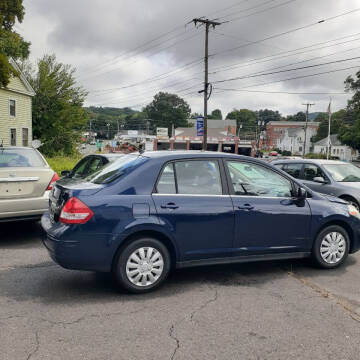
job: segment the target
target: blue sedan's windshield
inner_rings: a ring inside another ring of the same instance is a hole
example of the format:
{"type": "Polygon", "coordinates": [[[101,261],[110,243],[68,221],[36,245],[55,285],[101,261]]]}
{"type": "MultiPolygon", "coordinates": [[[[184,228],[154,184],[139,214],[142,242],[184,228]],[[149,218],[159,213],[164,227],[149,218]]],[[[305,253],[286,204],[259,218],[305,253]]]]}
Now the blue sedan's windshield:
{"type": "Polygon", "coordinates": [[[97,184],[102,184],[109,183],[130,172],[145,162],[148,158],[138,155],[134,155],[132,154],[124,156],[117,160],[108,164],[99,171],[91,175],[86,178],[87,181],[97,184]]]}
{"type": "Polygon", "coordinates": [[[325,164],[323,165],[325,169],[329,172],[335,181],[340,182],[360,182],[360,169],[357,167],[351,164],[345,163],[341,164],[325,164]]]}

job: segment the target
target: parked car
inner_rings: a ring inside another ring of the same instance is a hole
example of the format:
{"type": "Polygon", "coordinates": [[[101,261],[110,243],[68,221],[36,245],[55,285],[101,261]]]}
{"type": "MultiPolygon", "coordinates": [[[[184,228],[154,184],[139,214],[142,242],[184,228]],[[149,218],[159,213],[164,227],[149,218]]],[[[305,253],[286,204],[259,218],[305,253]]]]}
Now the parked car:
{"type": "Polygon", "coordinates": [[[22,147],[0,147],[0,222],[14,221],[19,220],[39,220],[41,216],[48,208],[49,194],[54,182],[60,177],[52,170],[42,155],[36,150],[32,148],[22,147]]]}
{"type": "Polygon", "coordinates": [[[312,257],[319,266],[332,269],[343,263],[348,254],[359,250],[360,215],[356,209],[341,199],[323,196],[312,191],[284,172],[260,160],[238,155],[213,152],[179,151],[159,151],[140,154],[128,154],[82,181],[69,181],[65,184],[56,183],[50,197],[49,211],[42,217],[42,225],[47,234],[44,244],[53,260],[65,268],[98,271],[113,272],[121,286],[134,293],[141,293],[155,289],[166,279],[170,269],[202,265],[281,259],[312,257]]]}
{"type": "Polygon", "coordinates": [[[80,178],[82,179],[101,169],[102,167],[124,155],[119,153],[114,153],[110,154],[96,154],[88,155],[83,158],[76,164],[72,170],[65,170],[61,172],[61,177],[72,178],[80,178]]]}
{"type": "Polygon", "coordinates": [[[272,164],[281,169],[300,181],[312,190],[325,194],[327,194],[338,197],[350,203],[359,210],[360,208],[360,169],[352,164],[334,160],[310,160],[298,159],[296,160],[281,160],[272,162],[272,164]]]}

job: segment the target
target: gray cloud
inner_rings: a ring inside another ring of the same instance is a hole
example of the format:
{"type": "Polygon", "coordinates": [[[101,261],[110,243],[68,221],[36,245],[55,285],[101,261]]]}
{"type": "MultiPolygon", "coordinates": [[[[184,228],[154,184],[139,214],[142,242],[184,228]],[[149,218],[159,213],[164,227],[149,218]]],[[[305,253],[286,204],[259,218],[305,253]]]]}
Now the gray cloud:
{"type": "MultiPolygon", "coordinates": [[[[318,42],[322,42],[357,32],[360,12],[349,15],[283,36],[228,52],[232,48],[311,23],[357,8],[358,0],[299,0],[288,3],[284,0],[275,0],[248,12],[243,10],[265,3],[265,0],[234,1],[230,0],[220,2],[213,0],[183,1],[113,0],[61,0],[53,1],[39,0],[33,1],[25,0],[26,14],[24,23],[20,25],[23,35],[33,43],[32,58],[40,57],[46,52],[55,52],[61,61],[72,64],[77,68],[79,80],[89,91],[116,88],[135,83],[172,70],[203,56],[203,28],[195,29],[193,24],[183,26],[195,16],[211,15],[214,19],[229,14],[224,20],[248,15],[284,3],[288,4],[261,13],[221,25],[210,33],[210,54],[218,54],[210,58],[210,70],[236,63],[245,64],[252,60],[283,51],[295,49],[318,42]],[[180,26],[176,31],[155,42],[150,40],[176,27],[180,26]],[[241,5],[228,10],[218,11],[237,3],[241,5]],[[149,44],[135,52],[131,51],[143,44],[149,44]]],[[[175,73],[163,80],[125,89],[105,92],[90,92],[88,103],[109,106],[141,105],[149,102],[154,94],[160,89],[186,94],[191,91],[195,93],[201,87],[202,63],[175,73]]],[[[226,113],[236,106],[257,109],[267,107],[278,109],[285,114],[296,112],[302,109],[301,103],[309,98],[317,104],[314,110],[325,111],[329,96],[321,95],[304,96],[300,95],[214,92],[210,102],[210,110],[219,107],[226,113]]],[[[210,75],[211,81],[219,80],[254,73],[320,56],[325,58],[302,63],[306,65],[330,61],[360,55],[359,49],[344,51],[360,45],[360,41],[347,44],[256,64],[210,75]],[[343,52],[329,56],[338,50],[343,52]]],[[[314,92],[337,92],[343,90],[343,81],[347,75],[355,73],[356,69],[348,71],[251,88],[273,91],[314,92]]],[[[323,67],[225,83],[220,87],[241,88],[255,84],[360,64],[359,60],[347,63],[330,65],[323,67]]],[[[202,97],[193,94],[184,96],[191,104],[193,111],[202,111],[202,97]]],[[[336,107],[345,106],[346,97],[337,95],[333,100],[336,107]]]]}

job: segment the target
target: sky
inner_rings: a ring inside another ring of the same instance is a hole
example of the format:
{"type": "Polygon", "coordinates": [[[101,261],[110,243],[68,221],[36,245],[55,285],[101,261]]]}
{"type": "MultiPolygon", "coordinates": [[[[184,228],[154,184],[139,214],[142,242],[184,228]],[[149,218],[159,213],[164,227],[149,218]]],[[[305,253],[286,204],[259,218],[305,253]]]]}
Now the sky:
{"type": "Polygon", "coordinates": [[[89,92],[85,105],[109,107],[130,107],[139,110],[152,101],[154,95],[160,91],[175,93],[184,98],[190,105],[193,112],[203,112],[203,96],[197,92],[203,88],[204,76],[204,26],[196,26],[190,21],[198,16],[214,20],[222,24],[209,31],[209,80],[213,88],[209,103],[209,112],[217,108],[221,109],[224,117],[232,110],[245,108],[255,110],[266,108],[279,111],[284,116],[305,110],[304,102],[314,103],[310,111],[326,111],[331,96],[333,112],[344,107],[351,94],[344,94],[344,81],[347,76],[354,75],[360,67],[360,4],[358,0],[237,0],[151,0],[23,0],[26,12],[23,23],[16,25],[16,30],[32,43],[30,61],[35,62],[45,54],[56,54],[58,61],[71,65],[75,68],[77,81],[89,92]]]}

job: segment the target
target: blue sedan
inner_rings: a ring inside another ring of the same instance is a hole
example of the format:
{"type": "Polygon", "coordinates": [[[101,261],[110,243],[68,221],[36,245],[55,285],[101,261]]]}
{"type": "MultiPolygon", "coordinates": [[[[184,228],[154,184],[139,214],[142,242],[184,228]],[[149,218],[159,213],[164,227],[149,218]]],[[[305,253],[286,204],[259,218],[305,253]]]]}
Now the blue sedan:
{"type": "Polygon", "coordinates": [[[127,155],[109,164],[97,172],[82,180],[69,179],[58,181],[50,194],[49,210],[42,218],[42,225],[47,234],[44,243],[53,260],[65,268],[109,272],[113,273],[121,286],[134,293],[142,293],[155,289],[164,282],[171,269],[202,265],[233,263],[253,261],[312,257],[316,264],[324,268],[335,268],[344,262],[349,253],[353,253],[359,249],[360,214],[355,207],[340,199],[313,192],[281,170],[261,161],[246,157],[215,152],[165,151],[127,155]]]}

